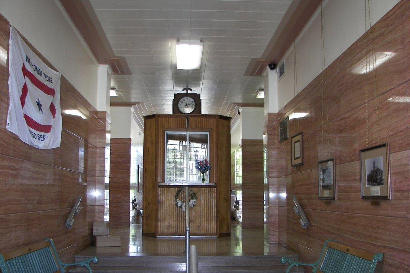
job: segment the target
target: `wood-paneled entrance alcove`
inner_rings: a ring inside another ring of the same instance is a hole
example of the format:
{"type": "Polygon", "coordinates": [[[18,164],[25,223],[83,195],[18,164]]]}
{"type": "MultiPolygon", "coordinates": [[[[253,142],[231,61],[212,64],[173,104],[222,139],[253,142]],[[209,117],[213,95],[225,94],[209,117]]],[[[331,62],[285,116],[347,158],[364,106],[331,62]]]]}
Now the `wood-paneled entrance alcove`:
{"type": "Polygon", "coordinates": [[[176,183],[170,184],[165,183],[165,131],[192,131],[209,132],[209,160],[212,167],[209,174],[209,183],[192,185],[192,190],[196,192],[198,199],[197,205],[191,211],[191,234],[213,236],[229,235],[230,229],[230,118],[217,115],[153,115],[145,117],[144,126],[144,198],[143,202],[144,210],[143,233],[147,235],[160,236],[177,236],[184,235],[185,212],[175,206],[175,192],[183,185],[176,183]]]}

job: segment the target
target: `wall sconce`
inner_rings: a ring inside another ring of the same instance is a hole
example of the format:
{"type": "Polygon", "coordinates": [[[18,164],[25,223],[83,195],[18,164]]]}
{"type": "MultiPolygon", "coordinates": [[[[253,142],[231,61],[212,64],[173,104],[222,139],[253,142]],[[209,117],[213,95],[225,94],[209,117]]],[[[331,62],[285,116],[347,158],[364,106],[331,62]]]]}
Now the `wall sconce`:
{"type": "Polygon", "coordinates": [[[78,110],[74,109],[67,109],[69,110],[64,110],[63,113],[67,115],[77,116],[82,118],[83,119],[87,119],[87,118],[83,113],[78,110]]]}
{"type": "Polygon", "coordinates": [[[296,112],[289,115],[289,120],[302,118],[306,117],[309,113],[301,112],[296,112]]]}
{"type": "Polygon", "coordinates": [[[112,87],[110,89],[110,97],[114,97],[118,96],[117,89],[118,88],[112,87]]]}
{"type": "Polygon", "coordinates": [[[264,98],[264,89],[260,88],[261,89],[256,90],[256,98],[264,98]]]}

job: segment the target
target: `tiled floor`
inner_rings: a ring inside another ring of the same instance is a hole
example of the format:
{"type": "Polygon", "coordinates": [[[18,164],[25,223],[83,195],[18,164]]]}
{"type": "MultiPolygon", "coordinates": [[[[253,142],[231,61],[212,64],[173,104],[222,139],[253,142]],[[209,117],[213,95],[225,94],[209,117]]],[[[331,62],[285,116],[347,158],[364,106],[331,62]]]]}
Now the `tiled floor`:
{"type": "MultiPolygon", "coordinates": [[[[212,238],[202,238],[191,237],[191,245],[196,245],[198,256],[224,256],[267,255],[278,255],[280,256],[292,253],[281,246],[275,245],[269,245],[267,242],[267,231],[260,229],[242,229],[240,225],[234,225],[232,228],[230,237],[212,238]]],[[[184,256],[185,246],[185,238],[156,238],[144,236],[142,234],[141,224],[131,224],[129,228],[111,229],[111,235],[121,235],[122,247],[90,247],[81,252],[80,255],[91,256],[95,255],[100,256],[106,256],[117,255],[126,256],[184,256]]]]}

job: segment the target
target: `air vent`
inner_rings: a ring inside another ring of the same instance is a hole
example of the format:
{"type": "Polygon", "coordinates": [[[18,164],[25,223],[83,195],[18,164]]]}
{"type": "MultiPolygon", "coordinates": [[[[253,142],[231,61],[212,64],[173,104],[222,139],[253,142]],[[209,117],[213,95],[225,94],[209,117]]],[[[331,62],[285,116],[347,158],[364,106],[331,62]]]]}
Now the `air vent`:
{"type": "Polygon", "coordinates": [[[278,74],[280,79],[285,73],[285,63],[283,60],[279,65],[278,70],[278,74]]]}

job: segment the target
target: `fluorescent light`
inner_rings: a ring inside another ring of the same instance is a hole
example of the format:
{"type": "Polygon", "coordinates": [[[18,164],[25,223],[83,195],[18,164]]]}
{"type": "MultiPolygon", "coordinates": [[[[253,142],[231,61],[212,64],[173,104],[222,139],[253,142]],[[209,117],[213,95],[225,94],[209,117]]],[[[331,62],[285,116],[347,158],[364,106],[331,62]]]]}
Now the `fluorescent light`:
{"type": "Polygon", "coordinates": [[[182,41],[177,42],[176,47],[177,69],[189,70],[193,69],[197,69],[201,66],[202,53],[203,47],[200,41],[180,40],[182,41]]]}
{"type": "Polygon", "coordinates": [[[406,96],[394,96],[390,98],[387,100],[390,102],[407,103],[410,103],[410,97],[406,96]]]}
{"type": "Polygon", "coordinates": [[[259,89],[256,91],[257,95],[256,93],[256,98],[264,98],[264,89],[259,89]]]}
{"type": "Polygon", "coordinates": [[[305,113],[302,112],[298,113],[293,113],[289,115],[289,120],[301,118],[305,117],[310,113],[305,113]]]}
{"type": "Polygon", "coordinates": [[[384,63],[388,60],[392,58],[395,54],[394,52],[376,52],[369,57],[371,58],[365,58],[360,61],[353,67],[352,72],[352,73],[357,74],[364,74],[372,71],[384,63]]]}
{"type": "Polygon", "coordinates": [[[2,47],[0,47],[0,63],[5,66],[6,66],[8,56],[7,55],[7,51],[2,47]]]}
{"type": "Polygon", "coordinates": [[[115,87],[112,87],[110,90],[110,96],[118,96],[118,94],[115,87]]]}
{"type": "Polygon", "coordinates": [[[63,113],[69,115],[81,117],[82,119],[86,119],[86,116],[78,110],[74,109],[70,109],[68,110],[64,110],[63,113]]]}

